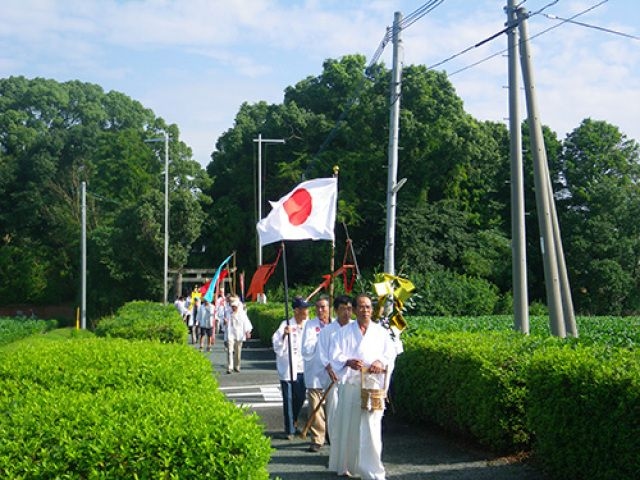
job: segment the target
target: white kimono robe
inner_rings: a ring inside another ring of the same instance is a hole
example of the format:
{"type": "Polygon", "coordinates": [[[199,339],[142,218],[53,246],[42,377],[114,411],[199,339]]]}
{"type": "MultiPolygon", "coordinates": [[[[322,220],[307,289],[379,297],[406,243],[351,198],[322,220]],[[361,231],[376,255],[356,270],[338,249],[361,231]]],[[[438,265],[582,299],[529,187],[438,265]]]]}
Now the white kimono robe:
{"type": "MultiPolygon", "coordinates": [[[[360,396],[361,384],[361,373],[346,366],[347,359],[357,359],[362,360],[367,368],[376,360],[380,361],[387,370],[387,378],[390,378],[396,358],[396,349],[388,331],[376,323],[371,321],[363,336],[356,321],[341,329],[336,333],[332,359],[332,367],[340,377],[338,396],[338,404],[335,423],[338,431],[332,433],[329,469],[341,475],[348,474],[359,476],[363,479],[385,480],[385,471],[381,460],[382,446],[382,423],[383,410],[370,410],[362,409],[360,396]]],[[[385,388],[389,385],[380,382],[372,388],[385,388]]]]}

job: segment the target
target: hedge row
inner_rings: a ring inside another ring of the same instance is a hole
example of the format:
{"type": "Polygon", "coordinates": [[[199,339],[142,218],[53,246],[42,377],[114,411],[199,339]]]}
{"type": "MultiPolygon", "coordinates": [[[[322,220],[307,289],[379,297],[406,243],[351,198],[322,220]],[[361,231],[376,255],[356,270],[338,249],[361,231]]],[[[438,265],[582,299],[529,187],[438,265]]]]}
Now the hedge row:
{"type": "Polygon", "coordinates": [[[167,305],[146,301],[133,301],[122,306],[113,316],[100,319],[97,324],[95,332],[97,336],[103,337],[122,338],[133,340],[157,340],[163,343],[186,343],[188,331],[179,313],[173,305],[167,305]]]}
{"type": "Polygon", "coordinates": [[[38,333],[40,333],[54,329],[57,325],[57,320],[38,320],[22,318],[0,317],[0,345],[5,345],[25,337],[38,333]]]}
{"type": "Polygon", "coordinates": [[[578,479],[587,478],[612,479],[637,478],[640,465],[640,352],[603,346],[583,346],[575,343],[569,344],[552,337],[525,336],[512,332],[488,332],[482,333],[448,332],[417,335],[405,338],[405,352],[398,357],[394,378],[394,401],[400,412],[411,419],[437,423],[448,429],[471,435],[483,444],[497,451],[509,452],[532,448],[541,464],[556,478],[578,479]]]}
{"type": "MultiPolygon", "coordinates": [[[[251,320],[253,327],[252,337],[260,339],[263,345],[271,347],[271,337],[285,317],[285,310],[283,304],[279,303],[262,304],[248,303],[248,315],[251,320]]],[[[289,317],[293,316],[293,311],[289,308],[289,317]]]]}
{"type": "Polygon", "coordinates": [[[0,438],[12,440],[0,442],[0,477],[19,479],[62,478],[87,479],[112,478],[240,478],[267,479],[270,445],[257,416],[248,414],[225,399],[218,389],[208,361],[187,345],[166,345],[155,342],[133,342],[117,339],[78,339],[70,341],[52,341],[41,338],[33,338],[0,348],[0,438]]]}

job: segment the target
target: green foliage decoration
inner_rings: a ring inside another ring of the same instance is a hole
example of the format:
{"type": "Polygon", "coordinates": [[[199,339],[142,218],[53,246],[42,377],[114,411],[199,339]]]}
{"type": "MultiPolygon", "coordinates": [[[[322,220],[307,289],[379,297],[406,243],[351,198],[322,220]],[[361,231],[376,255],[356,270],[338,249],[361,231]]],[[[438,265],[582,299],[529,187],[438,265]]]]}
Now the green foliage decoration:
{"type": "Polygon", "coordinates": [[[133,301],[124,305],[112,316],[103,318],[98,321],[95,332],[98,337],[112,337],[143,340],[155,340],[166,343],[186,343],[187,335],[187,329],[180,315],[172,304],[164,305],[147,301],[133,301]]]}
{"type": "Polygon", "coordinates": [[[0,445],[0,477],[32,479],[41,478],[98,479],[117,478],[162,478],[267,479],[270,444],[256,415],[247,413],[226,400],[218,389],[208,361],[188,346],[100,338],[50,341],[43,338],[25,340],[0,348],[0,429],[5,440],[0,445]]]}

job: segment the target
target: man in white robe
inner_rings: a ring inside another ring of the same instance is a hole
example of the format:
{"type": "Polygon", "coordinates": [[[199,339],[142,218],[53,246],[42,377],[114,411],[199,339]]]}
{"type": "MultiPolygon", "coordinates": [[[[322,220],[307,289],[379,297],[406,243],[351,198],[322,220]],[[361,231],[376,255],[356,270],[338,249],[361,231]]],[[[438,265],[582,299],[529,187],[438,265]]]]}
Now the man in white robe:
{"type": "MultiPolygon", "coordinates": [[[[331,389],[326,396],[326,424],[329,437],[330,440],[339,438],[341,425],[336,420],[337,416],[338,394],[340,379],[332,367],[330,362],[332,357],[336,336],[342,328],[352,323],[353,299],[345,294],[334,298],[334,310],[336,314],[336,319],[320,332],[318,340],[318,352],[320,357],[320,361],[326,370],[330,378],[334,383],[331,389]]],[[[338,471],[338,466],[344,453],[336,447],[338,445],[333,441],[330,447],[329,462],[328,471],[338,471]]]]}
{"type": "Polygon", "coordinates": [[[365,294],[361,294],[356,297],[356,321],[341,329],[336,336],[331,364],[333,369],[340,377],[337,416],[336,420],[340,425],[338,438],[331,437],[332,449],[342,453],[335,466],[338,475],[354,475],[364,479],[385,480],[385,471],[381,460],[382,446],[382,409],[362,409],[361,404],[361,386],[363,371],[368,371],[367,380],[376,380],[368,387],[378,389],[386,389],[394,366],[396,351],[388,331],[383,327],[371,321],[372,305],[371,298],[365,294]]]}

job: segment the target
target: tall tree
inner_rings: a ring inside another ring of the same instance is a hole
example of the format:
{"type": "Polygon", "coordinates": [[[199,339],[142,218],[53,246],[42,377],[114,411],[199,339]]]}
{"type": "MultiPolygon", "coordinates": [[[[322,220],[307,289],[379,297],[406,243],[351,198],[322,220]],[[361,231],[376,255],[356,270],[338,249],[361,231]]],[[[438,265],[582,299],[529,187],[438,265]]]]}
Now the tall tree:
{"type": "Polygon", "coordinates": [[[616,127],[605,122],[586,119],[564,141],[560,164],[559,179],[564,185],[559,201],[563,230],[571,257],[566,260],[572,277],[575,303],[580,311],[595,314],[617,314],[637,311],[640,302],[635,292],[639,286],[640,234],[637,219],[640,212],[640,150],[637,142],[629,139],[616,127]]]}
{"type": "Polygon", "coordinates": [[[180,141],[176,125],[168,126],[150,110],[119,92],[104,92],[99,86],[75,81],[63,83],[39,78],[31,80],[19,76],[0,80],[0,270],[3,280],[0,290],[0,297],[4,303],[35,302],[68,302],[79,297],[80,188],[82,180],[88,183],[89,301],[93,314],[113,308],[131,298],[158,298],[162,288],[162,235],[157,234],[163,224],[163,156],[143,141],[165,131],[171,133],[170,174],[171,232],[170,267],[178,267],[184,264],[193,241],[198,237],[203,219],[201,205],[207,202],[202,190],[208,187],[208,176],[192,158],[190,149],[180,141]]]}

